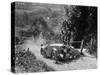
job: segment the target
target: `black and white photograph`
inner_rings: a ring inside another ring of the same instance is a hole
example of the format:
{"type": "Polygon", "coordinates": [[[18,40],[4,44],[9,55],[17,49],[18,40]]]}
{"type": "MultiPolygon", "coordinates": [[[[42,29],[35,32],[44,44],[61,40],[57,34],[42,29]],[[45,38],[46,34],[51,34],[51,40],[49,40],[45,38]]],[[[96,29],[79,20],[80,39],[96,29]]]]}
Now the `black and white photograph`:
{"type": "Polygon", "coordinates": [[[77,5],[63,4],[40,3],[31,2],[12,2],[11,5],[11,71],[14,73],[25,73],[44,72],[64,71],[75,70],[82,70],[93,69],[97,69],[98,65],[97,63],[98,57],[98,31],[97,19],[98,13],[97,15],[98,9],[98,7],[94,6],[77,5]]]}

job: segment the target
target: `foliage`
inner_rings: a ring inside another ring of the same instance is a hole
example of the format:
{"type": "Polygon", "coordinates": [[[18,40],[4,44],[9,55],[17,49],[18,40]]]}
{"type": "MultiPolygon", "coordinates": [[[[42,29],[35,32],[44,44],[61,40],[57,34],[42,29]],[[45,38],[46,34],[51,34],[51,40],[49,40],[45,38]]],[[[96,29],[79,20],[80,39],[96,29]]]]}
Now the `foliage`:
{"type": "MultiPolygon", "coordinates": [[[[84,40],[85,42],[83,43],[86,44],[86,42],[89,46],[90,48],[90,44],[89,43],[92,38],[93,38],[94,41],[95,39],[95,43],[97,43],[97,7],[93,7],[83,6],[77,6],[73,7],[75,6],[70,6],[69,8],[65,6],[66,14],[66,15],[69,19],[68,18],[67,24],[64,24],[68,26],[69,25],[70,26],[72,30],[69,31],[71,32],[75,35],[74,36],[73,40],[75,41],[79,41],[84,40]],[[87,43],[86,41],[87,39],[88,41],[87,43]],[[88,36],[93,35],[90,37],[88,36]]],[[[93,43],[93,47],[95,47],[95,52],[97,48],[97,44],[94,44],[93,43]]],[[[68,30],[64,29],[66,33],[68,30]]]]}
{"type": "Polygon", "coordinates": [[[55,71],[53,69],[46,65],[47,64],[42,61],[38,60],[37,60],[35,55],[28,50],[27,51],[25,50],[21,50],[23,49],[19,46],[20,47],[17,47],[15,54],[15,71],[16,73],[20,73],[24,72],[22,73],[29,72],[38,72],[51,71],[55,71]]]}

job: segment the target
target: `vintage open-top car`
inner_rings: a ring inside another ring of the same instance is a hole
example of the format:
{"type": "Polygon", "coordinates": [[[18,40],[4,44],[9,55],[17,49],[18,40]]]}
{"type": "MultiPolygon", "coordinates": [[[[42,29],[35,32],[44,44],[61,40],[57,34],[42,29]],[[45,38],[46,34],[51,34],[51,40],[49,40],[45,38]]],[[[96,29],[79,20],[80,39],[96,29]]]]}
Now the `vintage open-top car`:
{"type": "Polygon", "coordinates": [[[51,44],[49,45],[44,45],[46,46],[42,45],[41,46],[41,54],[46,58],[50,58],[54,59],[57,52],[62,45],[63,47],[63,44],[51,44]]]}
{"type": "Polygon", "coordinates": [[[41,46],[41,55],[42,55],[46,58],[48,58],[56,60],[63,61],[70,60],[76,58],[80,56],[80,52],[78,50],[74,50],[76,49],[72,46],[67,46],[63,44],[51,44],[49,45],[44,45],[46,46],[42,45],[41,46]]]}

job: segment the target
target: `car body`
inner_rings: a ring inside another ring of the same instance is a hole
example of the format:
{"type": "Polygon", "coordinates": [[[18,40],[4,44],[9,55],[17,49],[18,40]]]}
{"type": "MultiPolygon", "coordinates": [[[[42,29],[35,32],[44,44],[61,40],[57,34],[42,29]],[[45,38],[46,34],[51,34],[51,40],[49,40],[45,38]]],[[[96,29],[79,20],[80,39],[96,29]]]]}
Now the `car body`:
{"type": "Polygon", "coordinates": [[[46,58],[48,58],[61,61],[70,60],[80,56],[80,52],[79,51],[74,49],[75,48],[71,46],[67,46],[63,44],[49,44],[51,45],[46,45],[41,47],[41,55],[42,55],[46,58]]]}
{"type": "Polygon", "coordinates": [[[64,45],[62,44],[51,44],[43,46],[41,48],[41,55],[42,55],[47,58],[52,58],[53,59],[56,54],[57,50],[59,50],[60,47],[64,45]]]}

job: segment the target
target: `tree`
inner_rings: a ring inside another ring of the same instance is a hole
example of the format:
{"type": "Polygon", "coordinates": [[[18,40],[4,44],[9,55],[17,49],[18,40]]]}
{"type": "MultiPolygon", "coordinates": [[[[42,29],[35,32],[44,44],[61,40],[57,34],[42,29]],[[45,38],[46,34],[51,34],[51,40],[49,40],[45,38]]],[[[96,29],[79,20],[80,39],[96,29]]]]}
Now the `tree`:
{"type": "MultiPolygon", "coordinates": [[[[75,36],[73,40],[76,41],[86,40],[87,38],[90,34],[96,36],[95,37],[97,36],[97,7],[93,7],[83,6],[73,6],[67,7],[65,6],[66,15],[68,18],[68,22],[67,20],[68,24],[66,25],[68,25],[73,29],[70,31],[76,32],[74,34],[75,36]]],[[[92,41],[91,40],[91,38],[92,38],[94,37],[93,36],[90,38],[88,40],[92,41]]],[[[96,38],[95,38],[93,39],[96,40],[98,39],[96,38]]],[[[92,46],[94,46],[93,44],[92,46]]]]}

